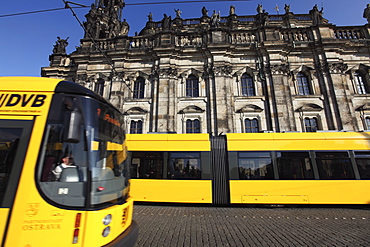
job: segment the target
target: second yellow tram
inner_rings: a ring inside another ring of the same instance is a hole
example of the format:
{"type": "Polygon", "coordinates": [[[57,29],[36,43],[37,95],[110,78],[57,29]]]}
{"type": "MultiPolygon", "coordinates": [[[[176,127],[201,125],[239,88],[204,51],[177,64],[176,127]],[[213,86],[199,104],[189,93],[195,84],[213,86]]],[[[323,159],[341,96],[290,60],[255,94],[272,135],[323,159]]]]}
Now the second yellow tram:
{"type": "Polygon", "coordinates": [[[368,192],[370,188],[370,135],[365,132],[320,132],[318,133],[257,133],[231,134],[215,137],[204,134],[130,134],[127,138],[131,167],[132,189],[132,196],[136,201],[155,202],[208,203],[221,205],[234,204],[370,204],[370,196],[368,192]]]}

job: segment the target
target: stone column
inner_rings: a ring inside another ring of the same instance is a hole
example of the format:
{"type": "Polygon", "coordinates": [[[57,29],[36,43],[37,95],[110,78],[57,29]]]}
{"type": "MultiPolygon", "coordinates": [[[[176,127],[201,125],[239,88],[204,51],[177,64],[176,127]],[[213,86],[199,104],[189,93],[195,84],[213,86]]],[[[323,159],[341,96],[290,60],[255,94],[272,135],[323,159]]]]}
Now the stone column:
{"type": "Polygon", "coordinates": [[[232,71],[231,66],[227,65],[221,66],[214,66],[213,69],[215,77],[214,76],[215,82],[214,87],[215,96],[214,100],[217,112],[215,117],[217,118],[217,133],[214,133],[217,135],[221,133],[229,133],[233,131],[234,127],[234,114],[235,110],[232,104],[233,101],[232,96],[231,83],[235,83],[230,81],[232,71]]]}
{"type": "Polygon", "coordinates": [[[333,90],[334,95],[331,97],[335,97],[336,101],[336,106],[338,109],[338,118],[341,120],[338,120],[338,127],[342,127],[338,130],[344,129],[342,130],[352,130],[357,129],[355,112],[350,98],[350,94],[347,82],[345,76],[345,72],[349,66],[343,63],[331,63],[326,66],[328,66],[329,74],[332,84],[333,90]]]}
{"type": "Polygon", "coordinates": [[[274,114],[278,119],[277,123],[280,126],[276,126],[275,129],[281,131],[296,131],[296,127],[294,115],[294,109],[292,103],[293,102],[289,85],[288,81],[288,77],[290,73],[288,64],[277,64],[270,67],[271,71],[271,75],[273,83],[271,86],[273,87],[272,90],[274,93],[275,102],[275,106],[272,108],[277,110],[274,114]]]}

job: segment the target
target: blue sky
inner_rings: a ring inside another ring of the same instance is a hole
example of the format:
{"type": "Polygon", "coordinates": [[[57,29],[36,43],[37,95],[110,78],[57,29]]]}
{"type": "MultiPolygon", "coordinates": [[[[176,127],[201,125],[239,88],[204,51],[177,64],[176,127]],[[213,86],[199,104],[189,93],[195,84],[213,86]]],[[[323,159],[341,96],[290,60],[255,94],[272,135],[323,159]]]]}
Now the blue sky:
{"type": "MultiPolygon", "coordinates": [[[[49,66],[49,56],[52,52],[53,46],[58,36],[65,38],[69,37],[69,45],[67,49],[67,53],[73,52],[83,36],[83,31],[69,9],[55,11],[7,17],[0,17],[0,76],[40,76],[41,68],[49,66]]],[[[276,4],[280,10],[280,14],[284,14],[284,4],[290,4],[292,12],[298,14],[306,14],[316,3],[319,8],[324,7],[324,16],[330,23],[339,26],[365,25],[367,20],[363,16],[364,9],[370,1],[362,0],[347,1],[343,0],[303,0],[247,1],[238,1],[188,3],[177,3],[153,5],[129,5],[136,3],[169,2],[176,2],[176,0],[126,0],[126,6],[123,11],[123,16],[130,25],[130,37],[141,30],[145,26],[149,12],[153,12],[153,21],[160,21],[165,13],[172,18],[176,17],[174,9],[181,9],[181,18],[201,18],[201,9],[204,5],[208,9],[210,14],[215,10],[220,11],[222,16],[228,15],[230,5],[235,5],[236,15],[255,15],[257,5],[262,4],[264,9],[271,14],[276,14],[276,4]]],[[[0,16],[10,14],[65,7],[62,0],[8,0],[1,3],[0,16]]],[[[80,20],[85,21],[84,15],[88,12],[89,8],[75,10],[80,20]]],[[[90,6],[96,0],[72,0],[77,3],[90,6]]]]}

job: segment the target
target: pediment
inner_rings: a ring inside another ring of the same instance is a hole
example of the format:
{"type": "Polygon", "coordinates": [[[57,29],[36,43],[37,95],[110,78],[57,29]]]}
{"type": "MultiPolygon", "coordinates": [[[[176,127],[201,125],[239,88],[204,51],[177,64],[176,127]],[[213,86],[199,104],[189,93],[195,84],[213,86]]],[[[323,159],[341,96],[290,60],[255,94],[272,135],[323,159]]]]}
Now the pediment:
{"type": "Polygon", "coordinates": [[[369,111],[370,109],[370,103],[367,103],[357,108],[356,107],[356,111],[369,111]]]}
{"type": "Polygon", "coordinates": [[[124,115],[135,115],[146,114],[147,112],[147,111],[139,107],[135,107],[131,108],[125,112],[124,111],[124,115]]]}
{"type": "Polygon", "coordinates": [[[316,104],[306,104],[301,107],[297,109],[296,110],[296,111],[307,112],[318,111],[322,111],[323,109],[322,107],[316,104]]]}
{"type": "Polygon", "coordinates": [[[194,113],[202,113],[206,110],[204,110],[197,106],[193,105],[189,106],[188,106],[179,111],[179,114],[194,113]]]}
{"type": "Polygon", "coordinates": [[[262,112],[263,110],[263,109],[256,105],[250,104],[248,104],[236,111],[238,113],[256,112],[262,112]]]}

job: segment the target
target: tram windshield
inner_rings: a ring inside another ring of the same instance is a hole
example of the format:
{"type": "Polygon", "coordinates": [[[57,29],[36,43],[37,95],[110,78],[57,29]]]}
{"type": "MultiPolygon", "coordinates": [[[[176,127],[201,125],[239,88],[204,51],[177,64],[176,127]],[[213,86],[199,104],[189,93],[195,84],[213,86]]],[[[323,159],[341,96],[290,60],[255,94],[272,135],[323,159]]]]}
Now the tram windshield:
{"type": "Polygon", "coordinates": [[[72,95],[61,94],[54,96],[46,127],[43,145],[40,153],[38,175],[39,186],[44,196],[53,203],[65,206],[92,208],[108,206],[123,200],[128,196],[128,168],[126,164],[125,139],[122,117],[118,111],[108,105],[94,99],[87,97],[72,95]]]}

